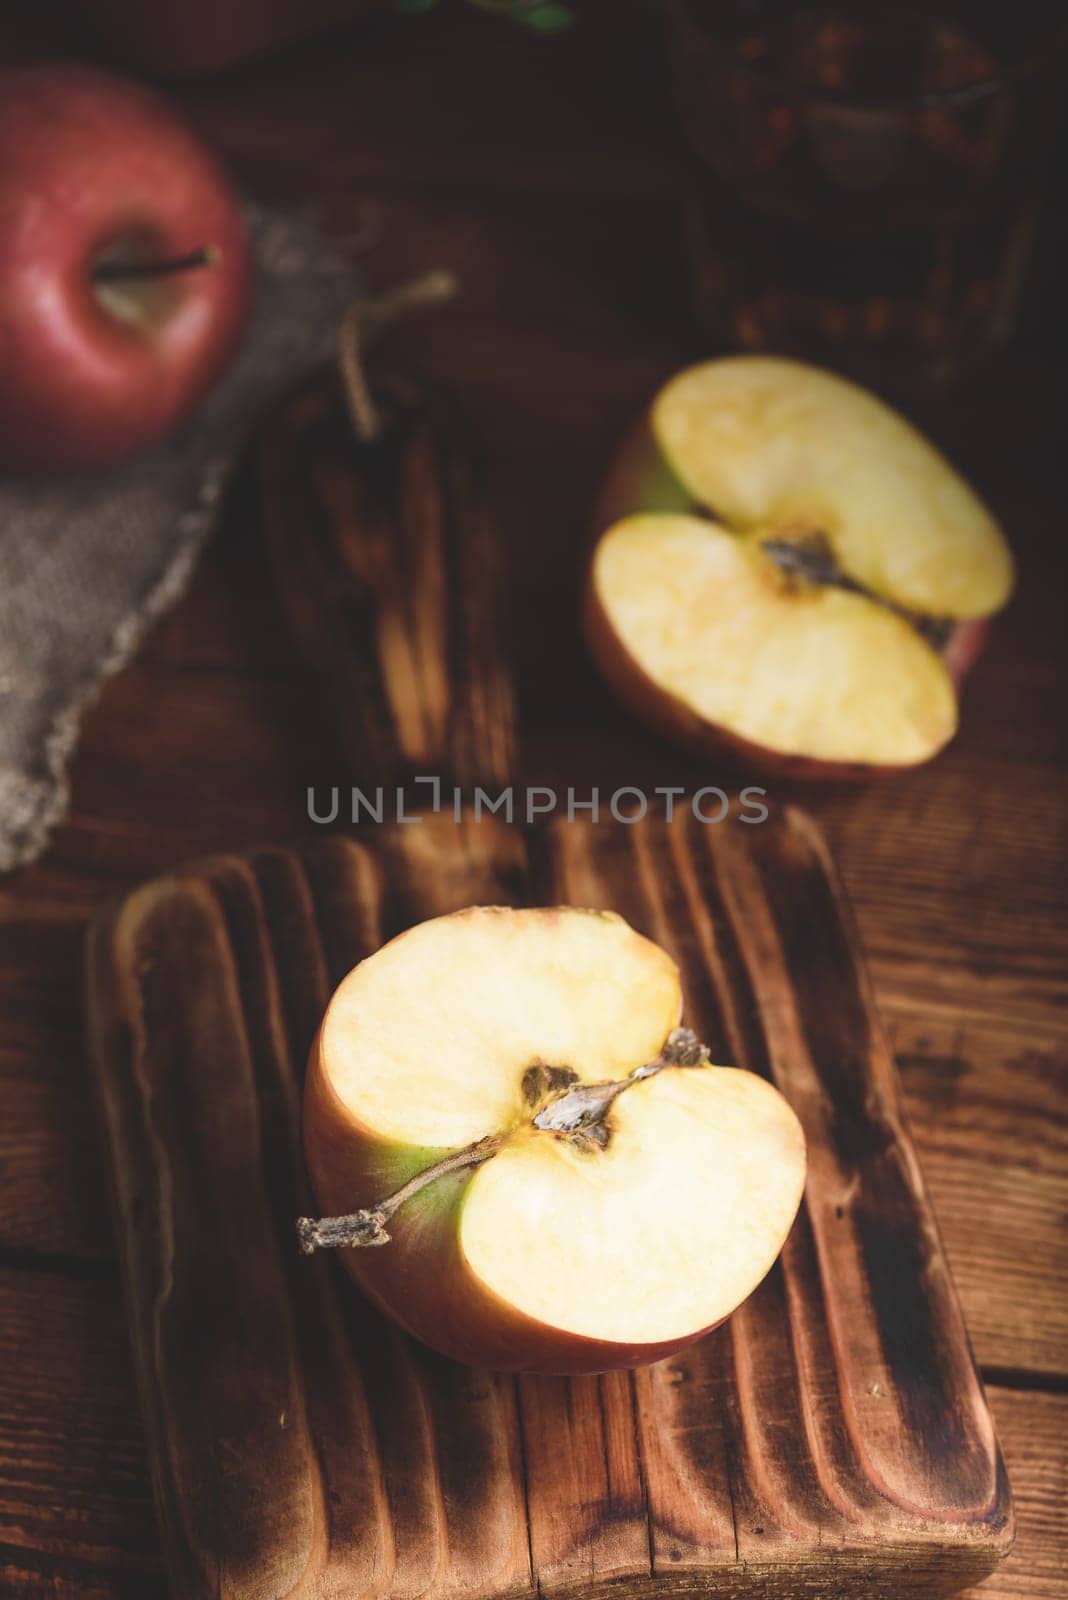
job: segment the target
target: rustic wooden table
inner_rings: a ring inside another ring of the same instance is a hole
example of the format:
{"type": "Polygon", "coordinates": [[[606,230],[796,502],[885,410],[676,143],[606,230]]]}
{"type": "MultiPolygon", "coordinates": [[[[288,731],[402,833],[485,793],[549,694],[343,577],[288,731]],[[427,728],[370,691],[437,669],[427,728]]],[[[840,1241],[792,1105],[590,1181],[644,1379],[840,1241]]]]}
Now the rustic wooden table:
{"type": "MultiPolygon", "coordinates": [[[[462,302],[405,334],[409,356],[462,391],[491,448],[493,495],[509,545],[518,604],[515,632],[530,781],[692,783],[699,769],[626,721],[591,675],[575,627],[575,560],[586,510],[605,452],[659,379],[686,354],[678,172],[670,131],[637,51],[586,27],[551,42],[455,13],[302,46],[181,92],[193,116],[257,196],[315,212],[336,236],[361,235],[375,282],[444,262],[464,279],[462,302]]],[[[1015,1486],[1020,1530],[1016,1551],[981,1593],[1011,1598],[1066,1595],[1066,1470],[1068,1466],[1068,1163],[1065,1150],[1066,956],[1063,892],[1065,481],[1056,442],[1057,380],[1049,362],[1020,355],[936,422],[940,435],[1001,513],[1020,556],[1021,590],[968,688],[961,737],[929,770],[869,788],[770,791],[810,806],[830,835],[855,905],[921,1153],[1015,1486]]],[[[146,875],[207,851],[306,834],[305,785],[285,647],[257,631],[243,567],[257,506],[248,474],[238,476],[224,521],[189,594],[90,713],[74,771],[72,816],[41,863],[0,882],[0,1584],[5,1595],[148,1599],[164,1591],[99,1153],[87,1096],[80,993],[84,926],[96,907],[146,875]]]]}

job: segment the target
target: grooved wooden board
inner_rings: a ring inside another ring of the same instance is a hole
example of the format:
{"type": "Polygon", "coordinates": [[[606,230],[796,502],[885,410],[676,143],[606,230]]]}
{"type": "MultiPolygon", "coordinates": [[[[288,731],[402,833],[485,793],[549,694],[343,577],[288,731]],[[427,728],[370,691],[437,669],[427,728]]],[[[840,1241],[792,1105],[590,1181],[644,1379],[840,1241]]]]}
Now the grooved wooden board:
{"type": "Polygon", "coordinates": [[[1012,1543],[1010,1492],[940,1244],[899,1109],[894,1074],[834,875],[813,824],[795,812],[760,825],[699,826],[682,813],[629,826],[559,825],[533,837],[495,822],[428,817],[414,825],[203,863],[141,889],[93,930],[88,999],[94,1075],[108,1146],[133,1341],[164,1542],[176,1596],[241,1600],[565,1596],[896,1596],[949,1594],[989,1572],[1012,1543]],[[803,1118],[812,1162],[806,1202],[778,1266],[729,1322],[687,1353],[640,1372],[582,1379],[508,1378],[458,1368],[415,1345],[369,1308],[334,1261],[299,1257],[292,1220],[309,1205],[299,1146],[300,1085],[306,1053],[331,986],[358,959],[410,922],[466,903],[525,900],[611,907],[672,950],[683,968],[688,1019],[719,1057],[772,1076],[803,1118]]]}

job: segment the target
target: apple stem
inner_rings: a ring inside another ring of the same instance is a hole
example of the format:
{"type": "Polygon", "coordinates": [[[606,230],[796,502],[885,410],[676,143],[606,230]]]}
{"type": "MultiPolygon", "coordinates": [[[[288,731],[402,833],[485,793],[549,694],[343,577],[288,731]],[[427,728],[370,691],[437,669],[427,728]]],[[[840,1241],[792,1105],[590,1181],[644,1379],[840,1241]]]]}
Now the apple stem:
{"type": "Polygon", "coordinates": [[[478,1165],[487,1160],[506,1142],[507,1134],[486,1137],[450,1155],[414,1176],[398,1190],[375,1206],[342,1216],[316,1219],[304,1217],[297,1220],[298,1237],[303,1254],[313,1254],[317,1249],[349,1246],[374,1247],[387,1244],[391,1238],[384,1225],[404,1202],[433,1182],[451,1172],[478,1165]]]}
{"type": "Polygon", "coordinates": [[[366,354],[369,343],[410,311],[441,304],[452,298],[458,290],[458,280],[451,271],[439,268],[401,284],[379,297],[355,299],[343,319],[338,342],[338,362],[347,406],[354,431],[361,443],[372,444],[381,434],[385,421],[371,391],[366,368],[366,354]]]}
{"type": "MultiPolygon", "coordinates": [[[[612,1103],[626,1089],[669,1068],[686,1068],[710,1065],[710,1052],[690,1029],[681,1027],[671,1031],[657,1059],[638,1067],[622,1080],[600,1084],[570,1086],[534,1116],[529,1126],[570,1137],[575,1142],[603,1146],[608,1138],[602,1123],[612,1103]]],[[[510,1132],[485,1137],[426,1168],[377,1205],[342,1216],[298,1219],[296,1226],[301,1252],[311,1255],[320,1249],[383,1246],[391,1241],[385,1224],[407,1200],[444,1175],[483,1164],[512,1138],[510,1132]]],[[[546,1081],[555,1087],[560,1069],[549,1069],[546,1081]]]]}
{"type": "Polygon", "coordinates": [[[131,282],[168,276],[191,270],[213,266],[217,258],[216,253],[209,247],[201,247],[182,256],[157,260],[126,260],[122,259],[104,260],[97,263],[92,272],[93,281],[98,284],[108,284],[131,282]]]}

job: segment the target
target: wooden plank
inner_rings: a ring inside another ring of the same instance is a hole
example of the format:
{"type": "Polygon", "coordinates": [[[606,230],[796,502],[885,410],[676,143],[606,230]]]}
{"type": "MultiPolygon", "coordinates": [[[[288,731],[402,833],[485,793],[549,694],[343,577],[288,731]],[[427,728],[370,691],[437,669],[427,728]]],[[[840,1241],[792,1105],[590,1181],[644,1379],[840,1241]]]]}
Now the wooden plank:
{"type": "Polygon", "coordinates": [[[497,195],[511,196],[520,185],[532,199],[544,192],[577,196],[588,204],[608,192],[653,205],[680,176],[672,134],[657,117],[639,122],[633,115],[635,94],[649,90],[650,54],[660,43],[655,23],[633,16],[622,26],[613,0],[586,0],[592,25],[573,30],[561,48],[531,52],[525,35],[489,34],[477,17],[422,18],[417,28],[358,30],[352,47],[334,37],[294,41],[251,71],[236,72],[230,94],[219,93],[209,77],[182,87],[187,105],[243,170],[260,172],[277,187],[293,183],[320,196],[363,195],[376,180],[400,194],[412,188],[478,189],[491,207],[497,195]],[[351,106],[352,79],[360,85],[360,129],[374,129],[375,138],[354,137],[342,113],[351,106]],[[449,63],[451,93],[442,94],[442,62],[449,63]],[[614,70],[605,71],[606,44],[614,70]],[[285,115],[277,114],[284,94],[285,115]]]}
{"type": "MultiPolygon", "coordinates": [[[[106,1185],[86,1078],[29,1052],[13,1054],[0,1049],[0,1091],[4,1108],[0,1123],[0,1264],[14,1260],[46,1260],[78,1270],[87,1264],[106,1263],[114,1258],[113,1230],[106,1203],[106,1185]]],[[[81,1051],[75,1050],[69,1066],[81,1065],[81,1051]]]]}
{"type": "Polygon", "coordinates": [[[1062,1378],[1068,1373],[1068,1176],[1068,1042],[1062,1033],[912,1004],[888,1007],[889,1035],[894,1048],[911,1125],[979,1363],[993,1375],[1005,1370],[1062,1378]]]}
{"type": "Polygon", "coordinates": [[[42,1565],[51,1574],[65,1574],[71,1588],[79,1577],[109,1567],[123,1579],[130,1594],[161,1588],[158,1546],[140,1428],[132,1404],[129,1344],[114,1277],[76,1277],[5,1267],[0,1274],[0,1575],[11,1565],[25,1573],[23,1588],[0,1576],[0,1593],[26,1595],[38,1593],[31,1575],[42,1565]]]}
{"type": "Polygon", "coordinates": [[[0,1580],[4,1594],[14,1600],[166,1600],[166,1581],[162,1571],[150,1576],[143,1573],[133,1573],[121,1567],[99,1566],[48,1553],[43,1554],[20,1547],[0,1547],[0,1580]]]}
{"type": "Polygon", "coordinates": [[[177,1595],[201,1600],[222,1577],[232,1595],[411,1595],[436,1600],[542,1593],[588,1597],[677,1593],[805,1595],[821,1585],[888,1595],[951,1593],[995,1564],[1011,1542],[1011,1511],[999,1456],[917,1170],[899,1120],[891,1066],[818,840],[802,820],[732,834],[651,819],[636,828],[557,827],[535,851],[530,894],[615,906],[678,953],[692,1018],[721,1053],[774,1076],[804,1118],[813,1158],[808,1205],[779,1266],[728,1325],[687,1353],[633,1376],[512,1380],[458,1368],[417,1347],[372,1312],[332,1262],[297,1258],[291,1222],[307,1200],[297,1133],[300,1070],[330,984],[381,938],[421,917],[478,899],[509,902],[523,891],[520,831],[438,817],[373,838],[221,859],[138,890],[92,939],[90,1016],[94,1067],[113,1166],[121,1255],[164,1546],[177,1595]]]}
{"type": "MultiPolygon", "coordinates": [[[[5,1490],[0,1515],[0,1592],[14,1600],[164,1600],[166,1588],[157,1553],[157,1538],[140,1429],[131,1407],[129,1360],[123,1317],[109,1280],[5,1269],[0,1269],[0,1479],[5,1490]]],[[[988,1392],[1014,1488],[1019,1524],[1017,1542],[1005,1563],[965,1600],[1060,1600],[1065,1588],[1068,1528],[1068,1396],[994,1388],[988,1392]]]]}
{"type": "Polygon", "coordinates": [[[113,1256],[112,1235],[100,1149],[94,1136],[91,1093],[84,1069],[84,1039],[80,1024],[84,928],[81,917],[8,919],[0,903],[0,1098],[0,1253],[57,1255],[92,1260],[113,1256]]]}
{"type": "MultiPolygon", "coordinates": [[[[934,773],[920,770],[881,792],[876,786],[833,805],[828,830],[837,854],[848,864],[847,886],[860,911],[861,932],[880,991],[899,1003],[941,1007],[963,1019],[977,1011],[1029,1028],[1043,1026],[1065,1035],[1064,974],[1068,967],[1068,931],[1062,911],[1066,878],[1065,774],[1056,760],[1015,761],[1010,771],[983,723],[984,706],[970,684],[965,709],[975,720],[967,722],[959,745],[934,773]]],[[[1000,662],[1007,670],[1010,660],[999,637],[992,648],[996,660],[979,663],[977,692],[990,678],[992,699],[1000,662]]],[[[1000,709],[1005,723],[1017,714],[1018,700],[1000,709]]],[[[1061,679],[1050,704],[1061,704],[1068,685],[1061,679]]]]}
{"type": "Polygon", "coordinates": [[[1062,1600],[1068,1589],[1068,1395],[994,1388],[988,1394],[1012,1478],[1019,1517],[1017,1545],[999,1570],[978,1589],[969,1590],[962,1600],[1062,1600]]]}

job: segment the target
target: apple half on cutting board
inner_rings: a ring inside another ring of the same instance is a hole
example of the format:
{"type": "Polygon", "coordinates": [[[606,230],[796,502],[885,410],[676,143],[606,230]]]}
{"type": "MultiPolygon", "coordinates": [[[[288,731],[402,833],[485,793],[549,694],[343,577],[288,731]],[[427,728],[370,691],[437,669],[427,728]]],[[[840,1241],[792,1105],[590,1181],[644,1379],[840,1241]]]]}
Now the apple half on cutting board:
{"type": "Polygon", "coordinates": [[[797,1212],[805,1182],[805,1145],[799,1119],[774,1086],[751,1072],[717,1065],[681,1021],[680,974],[669,956],[616,915],[567,907],[523,910],[475,907],[417,925],[356,966],[333,995],[311,1054],[304,1104],[305,1148],[313,1189],[327,1216],[297,1223],[305,1251],[331,1245],[368,1296],[403,1328],[444,1354],[469,1365],[498,1370],[586,1373],[637,1366],[672,1354],[723,1321],[760,1283],[779,1254],[797,1212]]]}
{"type": "Polygon", "coordinates": [[[835,375],[791,360],[744,355],[716,360],[685,370],[665,384],[621,451],[601,494],[585,599],[585,629],[593,657],[620,698],[653,727],[704,751],[733,754],[756,767],[804,777],[841,777],[910,767],[933,757],[957,731],[959,685],[982,648],[989,619],[1011,595],[1014,566],[1006,540],[990,512],[953,467],[906,420],[870,393],[835,375]]]}

